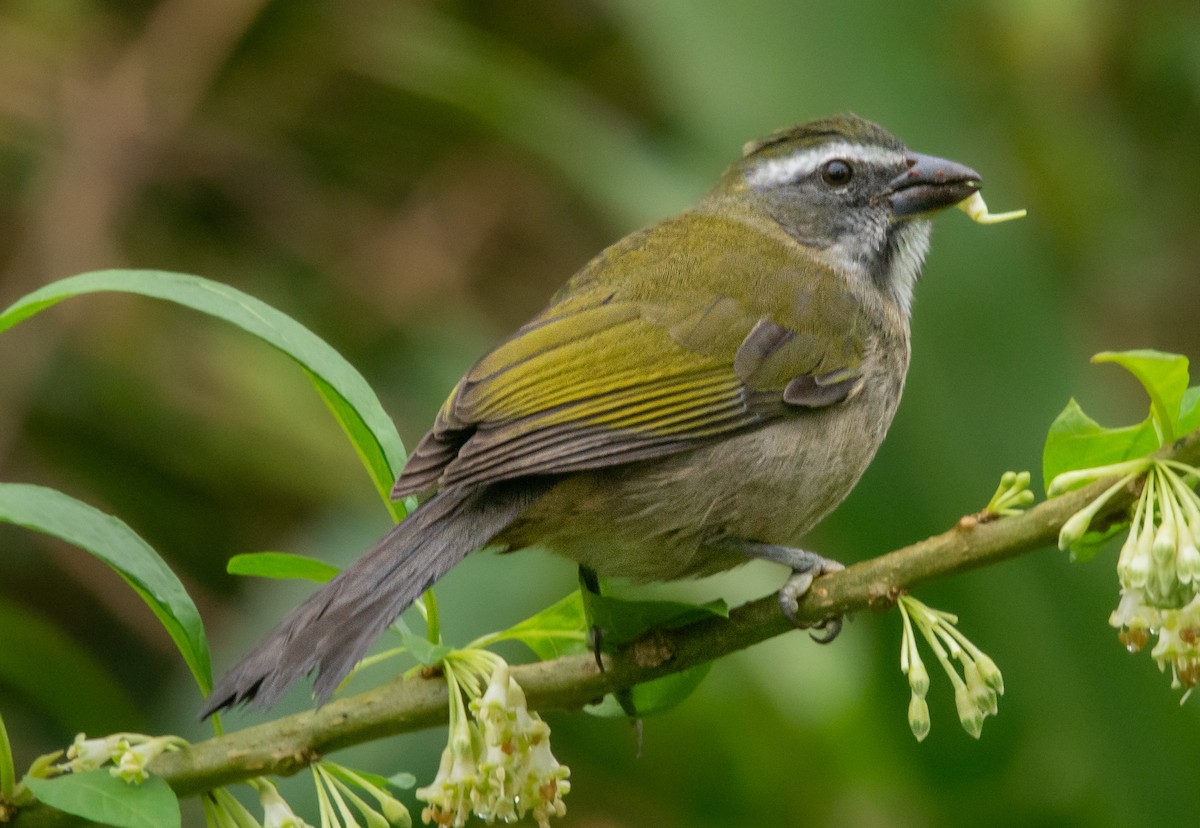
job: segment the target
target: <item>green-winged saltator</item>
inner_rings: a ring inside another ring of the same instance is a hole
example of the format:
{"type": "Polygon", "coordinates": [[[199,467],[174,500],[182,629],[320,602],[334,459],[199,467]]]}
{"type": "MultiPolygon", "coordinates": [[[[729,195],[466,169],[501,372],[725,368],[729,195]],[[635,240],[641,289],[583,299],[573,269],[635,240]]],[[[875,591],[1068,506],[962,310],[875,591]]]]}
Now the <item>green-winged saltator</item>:
{"type": "Polygon", "coordinates": [[[784,563],[794,572],[779,594],[789,616],[815,576],[840,566],[794,545],[847,495],[874,456],[897,409],[909,360],[909,308],[928,245],[931,214],[972,196],[981,185],[979,174],[959,164],[913,152],[872,122],[848,114],[787,129],[753,143],[698,205],[616,242],[593,259],[555,295],[545,310],[479,361],[457,384],[395,484],[393,495],[429,497],[367,553],[297,608],[217,684],[205,714],[249,700],[269,706],[297,679],[316,670],[315,696],[326,700],[380,633],[424,591],[467,554],[484,546],[544,546],[605,577],[655,581],[709,575],[758,557],[784,563]]]}

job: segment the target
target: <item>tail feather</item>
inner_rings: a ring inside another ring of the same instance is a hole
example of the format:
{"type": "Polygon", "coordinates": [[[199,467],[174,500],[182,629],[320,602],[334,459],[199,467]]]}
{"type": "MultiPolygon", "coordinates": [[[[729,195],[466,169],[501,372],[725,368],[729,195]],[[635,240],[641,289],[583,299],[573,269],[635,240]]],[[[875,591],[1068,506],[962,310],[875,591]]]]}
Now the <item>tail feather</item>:
{"type": "Polygon", "coordinates": [[[528,480],[518,485],[455,488],[436,495],[388,533],[374,547],[295,609],[219,682],[202,710],[202,717],[249,701],[262,708],[272,706],[292,683],[317,669],[314,694],[320,704],[326,701],[383,630],[423,592],[470,552],[484,545],[519,516],[544,489],[528,480]]]}

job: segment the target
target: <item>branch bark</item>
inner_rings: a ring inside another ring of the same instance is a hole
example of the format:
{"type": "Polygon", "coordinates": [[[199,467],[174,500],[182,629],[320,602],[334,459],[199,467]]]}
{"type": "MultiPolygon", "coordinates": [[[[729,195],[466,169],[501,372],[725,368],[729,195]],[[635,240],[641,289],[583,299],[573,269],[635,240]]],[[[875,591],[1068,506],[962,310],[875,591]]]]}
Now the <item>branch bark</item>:
{"type": "MultiPolygon", "coordinates": [[[[291,775],[333,750],[446,722],[448,698],[444,679],[418,678],[396,680],[379,688],[329,703],[324,707],[224,735],[157,758],[149,770],[163,777],[180,796],[188,796],[260,775],[291,775]]],[[[902,592],[924,582],[1000,562],[1055,543],[1062,523],[1113,484],[1110,478],[1040,504],[1019,515],[988,522],[965,518],[946,532],[819,579],[799,605],[798,620],[810,623],[863,609],[888,609],[902,592]]],[[[779,607],[776,596],[770,595],[733,609],[728,618],[710,617],[678,629],[655,632],[605,660],[605,671],[599,671],[591,655],[580,655],[515,667],[512,673],[524,690],[531,708],[541,710],[574,710],[609,693],[706,662],[793,629],[779,607]]],[[[1200,433],[1198,429],[1158,454],[1192,464],[1200,463],[1200,433]]],[[[1135,481],[1112,498],[1096,520],[1122,513],[1137,496],[1141,484],[1135,481]]],[[[46,821],[47,809],[37,806],[18,816],[14,826],[68,824],[46,821]]]]}

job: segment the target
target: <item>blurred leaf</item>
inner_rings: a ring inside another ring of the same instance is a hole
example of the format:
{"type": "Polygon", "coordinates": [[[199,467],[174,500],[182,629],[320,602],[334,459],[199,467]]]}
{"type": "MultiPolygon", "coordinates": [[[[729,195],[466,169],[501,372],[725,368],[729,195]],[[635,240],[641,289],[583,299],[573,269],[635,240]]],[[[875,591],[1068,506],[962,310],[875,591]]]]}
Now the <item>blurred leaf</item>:
{"type": "Polygon", "coordinates": [[[0,483],[0,519],[57,537],[82,548],[105,562],[118,572],[142,598],[154,613],[178,647],[204,694],[211,692],[212,680],[209,652],[200,615],[182,584],[153,548],[120,520],[55,490],[26,484],[0,483]]]}
{"type": "Polygon", "coordinates": [[[525,644],[542,660],[548,660],[569,654],[586,651],[588,647],[586,637],[589,626],[580,591],[574,591],[562,599],[536,614],[498,634],[493,640],[515,639],[525,644]]]}
{"type": "Polygon", "coordinates": [[[610,718],[651,715],[667,711],[677,706],[695,691],[713,666],[711,660],[680,672],[634,686],[628,691],[629,699],[624,704],[613,694],[609,694],[599,703],[585,706],[585,711],[594,716],[610,718]]]}
{"type": "Polygon", "coordinates": [[[270,552],[238,554],[230,558],[226,567],[229,574],[277,579],[303,579],[325,584],[339,573],[339,568],[323,561],[289,553],[270,552]]]}
{"type": "Polygon", "coordinates": [[[73,773],[51,779],[25,777],[24,782],[40,801],[51,807],[101,824],[126,828],[176,828],[181,825],[181,816],[177,797],[161,777],[151,776],[140,784],[130,784],[112,775],[106,767],[83,773],[73,773]]]}
{"type": "Polygon", "coordinates": [[[0,601],[0,683],[17,689],[52,718],[64,732],[72,733],[81,730],[108,732],[137,730],[143,720],[142,714],[104,665],[56,628],[13,602],[0,601]]]}
{"type": "Polygon", "coordinates": [[[1048,432],[1043,453],[1043,470],[1044,484],[1048,489],[1051,481],[1063,472],[1096,467],[1144,456],[1160,447],[1152,419],[1148,418],[1138,425],[1119,428],[1105,428],[1085,414],[1076,401],[1072,398],[1052,424],[1048,432]]]}
{"type": "Polygon", "coordinates": [[[131,293],[171,301],[229,322],[267,342],[301,365],[351,441],[394,519],[404,517],[404,505],[392,501],[389,494],[406,455],[396,428],[365,379],[337,351],[291,317],[234,288],[197,276],[172,272],[141,270],[112,270],[87,273],[56,281],[25,296],[0,314],[0,332],[65,299],[84,294],[109,291],[131,293]]]}
{"type": "Polygon", "coordinates": [[[1182,399],[1188,387],[1188,359],[1184,356],[1151,350],[1134,350],[1122,352],[1101,352],[1092,357],[1094,363],[1116,363],[1130,371],[1141,383],[1151,399],[1151,415],[1158,429],[1161,445],[1173,441],[1178,435],[1182,399]]]}
{"type": "Polygon", "coordinates": [[[678,163],[678,155],[659,151],[638,135],[636,124],[624,113],[603,103],[586,89],[500,39],[459,22],[434,7],[419,9],[411,5],[397,8],[395,19],[375,28],[370,47],[357,56],[364,71],[382,82],[442,101],[471,114],[511,142],[537,154],[622,224],[634,225],[675,212],[712,185],[678,163]]]}
{"type": "Polygon", "coordinates": [[[7,799],[14,798],[16,791],[16,780],[12,744],[2,715],[0,715],[0,797],[7,799]]]}

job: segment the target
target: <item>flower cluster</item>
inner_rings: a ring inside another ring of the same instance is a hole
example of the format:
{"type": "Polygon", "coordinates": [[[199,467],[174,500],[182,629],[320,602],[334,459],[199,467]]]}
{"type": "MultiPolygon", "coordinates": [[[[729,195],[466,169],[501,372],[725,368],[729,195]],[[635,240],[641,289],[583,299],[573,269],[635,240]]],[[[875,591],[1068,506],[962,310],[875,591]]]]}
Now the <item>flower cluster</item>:
{"type": "Polygon", "coordinates": [[[112,775],[132,784],[141,784],[148,776],[146,768],[158,755],[167,750],[176,750],[188,743],[184,739],[172,736],[162,736],[154,737],[140,734],[120,733],[98,738],[88,739],[84,733],[79,733],[66,753],[67,761],[56,765],[60,770],[68,772],[82,772],[96,769],[111,761],[115,766],[109,769],[112,775]]]}
{"type": "Polygon", "coordinates": [[[1117,568],[1121,591],[1118,605],[1110,617],[1110,624],[1118,629],[1121,642],[1133,653],[1142,650],[1154,635],[1158,639],[1150,654],[1164,671],[1170,665],[1173,688],[1185,688],[1184,700],[1200,682],[1200,498],[1193,489],[1200,478],[1200,470],[1174,460],[1143,459],[1061,475],[1051,483],[1051,492],[1061,491],[1081,481],[1120,474],[1118,481],[1064,524],[1058,543],[1064,550],[1079,543],[1102,507],[1119,489],[1144,473],[1142,490],[1134,510],[1128,534],[1119,554],[1117,568]]]}
{"type": "Polygon", "coordinates": [[[901,669],[908,676],[911,692],[908,717],[911,730],[919,742],[929,734],[931,722],[925,697],[929,687],[929,675],[919,653],[914,629],[919,630],[945,671],[954,688],[957,711],[963,728],[974,738],[980,738],[984,719],[998,712],[998,696],[1004,692],[1002,675],[994,662],[956,628],[957,616],[931,608],[909,595],[904,595],[898,601],[904,627],[901,654],[901,669]],[[962,669],[961,677],[951,660],[957,660],[962,669]]]}
{"type": "Polygon", "coordinates": [[[530,814],[541,828],[548,828],[550,816],[564,816],[566,808],[562,798],[570,791],[569,769],[557,761],[550,750],[550,727],[534,712],[529,711],[523,691],[510,674],[508,664],[497,655],[477,648],[454,652],[442,663],[450,691],[450,716],[449,737],[435,781],[415,793],[427,806],[422,813],[423,822],[446,826],[463,826],[472,812],[489,824],[498,819],[509,823],[530,814]],[[485,689],[483,681],[491,674],[485,689]]]}

